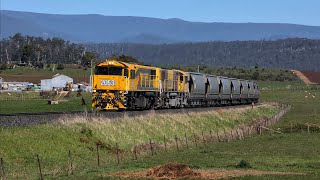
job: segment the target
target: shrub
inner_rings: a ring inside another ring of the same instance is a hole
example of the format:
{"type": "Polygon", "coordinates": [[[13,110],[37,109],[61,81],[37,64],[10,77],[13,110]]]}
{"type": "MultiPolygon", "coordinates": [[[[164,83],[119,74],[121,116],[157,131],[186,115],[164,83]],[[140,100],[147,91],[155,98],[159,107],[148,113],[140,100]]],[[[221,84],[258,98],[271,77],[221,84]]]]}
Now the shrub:
{"type": "Polygon", "coordinates": [[[237,165],[236,167],[239,168],[251,168],[253,167],[249,164],[250,163],[244,160],[241,160],[237,165]]]}
{"type": "Polygon", "coordinates": [[[58,64],[57,69],[58,70],[63,70],[64,69],[64,65],[62,64],[58,64]]]}
{"type": "Polygon", "coordinates": [[[0,69],[1,70],[6,70],[7,68],[7,64],[1,64],[0,69]]]}

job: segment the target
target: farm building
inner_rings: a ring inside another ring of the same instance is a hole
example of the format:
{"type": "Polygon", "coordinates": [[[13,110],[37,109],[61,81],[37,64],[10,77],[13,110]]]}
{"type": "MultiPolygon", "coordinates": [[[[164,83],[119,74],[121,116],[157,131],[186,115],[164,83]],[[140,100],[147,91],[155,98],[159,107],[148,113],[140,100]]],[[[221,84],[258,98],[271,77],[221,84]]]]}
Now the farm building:
{"type": "Polygon", "coordinates": [[[41,90],[46,91],[50,91],[54,89],[58,89],[63,88],[65,87],[67,83],[73,83],[73,79],[70,77],[63,75],[57,74],[53,76],[52,79],[47,79],[41,80],[41,90]]]}
{"type": "Polygon", "coordinates": [[[28,82],[2,82],[0,83],[1,85],[1,89],[4,90],[5,90],[9,92],[20,91],[27,90],[28,87],[30,83],[28,82]]]}

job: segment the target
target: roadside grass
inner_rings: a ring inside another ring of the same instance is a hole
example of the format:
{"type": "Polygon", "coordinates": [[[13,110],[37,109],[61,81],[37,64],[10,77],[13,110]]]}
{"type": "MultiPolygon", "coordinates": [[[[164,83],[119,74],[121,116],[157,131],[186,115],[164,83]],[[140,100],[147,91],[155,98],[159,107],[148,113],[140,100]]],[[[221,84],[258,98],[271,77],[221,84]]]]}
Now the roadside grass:
{"type": "Polygon", "coordinates": [[[34,92],[12,93],[10,97],[7,93],[0,93],[0,114],[23,113],[49,112],[66,112],[83,111],[84,109],[91,110],[91,93],[82,93],[82,96],[78,97],[75,94],[77,93],[72,93],[71,97],[67,98],[55,105],[48,105],[48,99],[39,96],[39,93],[34,92]],[[86,104],[84,107],[82,104],[81,97],[84,97],[86,104]],[[8,100],[6,99],[11,98],[8,100]]]}

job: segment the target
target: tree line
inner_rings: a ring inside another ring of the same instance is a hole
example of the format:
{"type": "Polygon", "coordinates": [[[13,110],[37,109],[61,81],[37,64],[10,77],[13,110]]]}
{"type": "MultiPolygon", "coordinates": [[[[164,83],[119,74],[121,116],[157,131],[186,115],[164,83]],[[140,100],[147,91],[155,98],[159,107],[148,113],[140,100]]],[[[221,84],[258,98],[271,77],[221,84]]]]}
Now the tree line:
{"type": "Polygon", "coordinates": [[[146,64],[155,65],[199,65],[215,67],[239,67],[252,68],[256,66],[267,68],[274,68],[293,69],[315,71],[320,71],[320,40],[305,39],[297,38],[286,39],[273,41],[267,41],[263,40],[259,41],[239,41],[225,42],[219,41],[211,42],[189,43],[167,44],[154,45],[144,44],[110,43],[92,44],[84,44],[90,50],[98,53],[103,58],[108,58],[115,54],[119,55],[124,54],[134,57],[142,61],[146,64]]]}
{"type": "Polygon", "coordinates": [[[69,42],[59,38],[49,38],[45,39],[41,37],[27,36],[18,33],[13,36],[8,38],[2,39],[0,42],[1,47],[0,52],[0,64],[5,64],[10,65],[15,64],[25,66],[30,66],[42,68],[44,65],[57,64],[80,64],[85,66],[89,66],[92,60],[100,59],[98,55],[92,52],[87,51],[83,45],[69,42]]]}
{"type": "Polygon", "coordinates": [[[272,41],[239,41],[225,42],[219,41],[211,42],[164,44],[155,45],[145,44],[113,43],[87,44],[77,44],[58,38],[49,38],[45,39],[41,37],[25,36],[18,33],[11,37],[0,40],[1,47],[0,52],[0,64],[16,64],[40,67],[46,64],[77,64],[90,67],[91,61],[96,62],[106,59],[116,58],[123,61],[148,64],[151,65],[164,66],[177,65],[188,66],[197,65],[211,67],[225,67],[252,68],[257,66],[263,68],[274,68],[293,69],[315,71],[320,71],[320,40],[316,40],[296,38],[287,39],[272,41]]]}

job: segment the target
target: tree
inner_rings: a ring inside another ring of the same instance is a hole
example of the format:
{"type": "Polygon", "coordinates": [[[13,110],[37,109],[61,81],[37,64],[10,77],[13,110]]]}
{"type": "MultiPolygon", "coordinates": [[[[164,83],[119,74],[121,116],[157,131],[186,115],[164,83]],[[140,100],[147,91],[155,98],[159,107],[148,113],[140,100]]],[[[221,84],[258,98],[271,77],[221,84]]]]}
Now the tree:
{"type": "Polygon", "coordinates": [[[85,52],[84,56],[82,58],[81,64],[84,66],[91,67],[91,60],[93,64],[97,61],[98,57],[97,59],[97,54],[90,52],[85,52]]]}
{"type": "Polygon", "coordinates": [[[252,75],[252,79],[255,80],[259,80],[260,74],[258,71],[255,71],[252,75]]]}
{"type": "Polygon", "coordinates": [[[7,68],[7,64],[1,64],[0,69],[1,70],[6,70],[7,68]]]}
{"type": "Polygon", "coordinates": [[[25,63],[29,64],[31,61],[31,57],[33,52],[33,48],[32,45],[28,44],[24,46],[23,47],[23,54],[21,60],[24,64],[25,63]]]}

